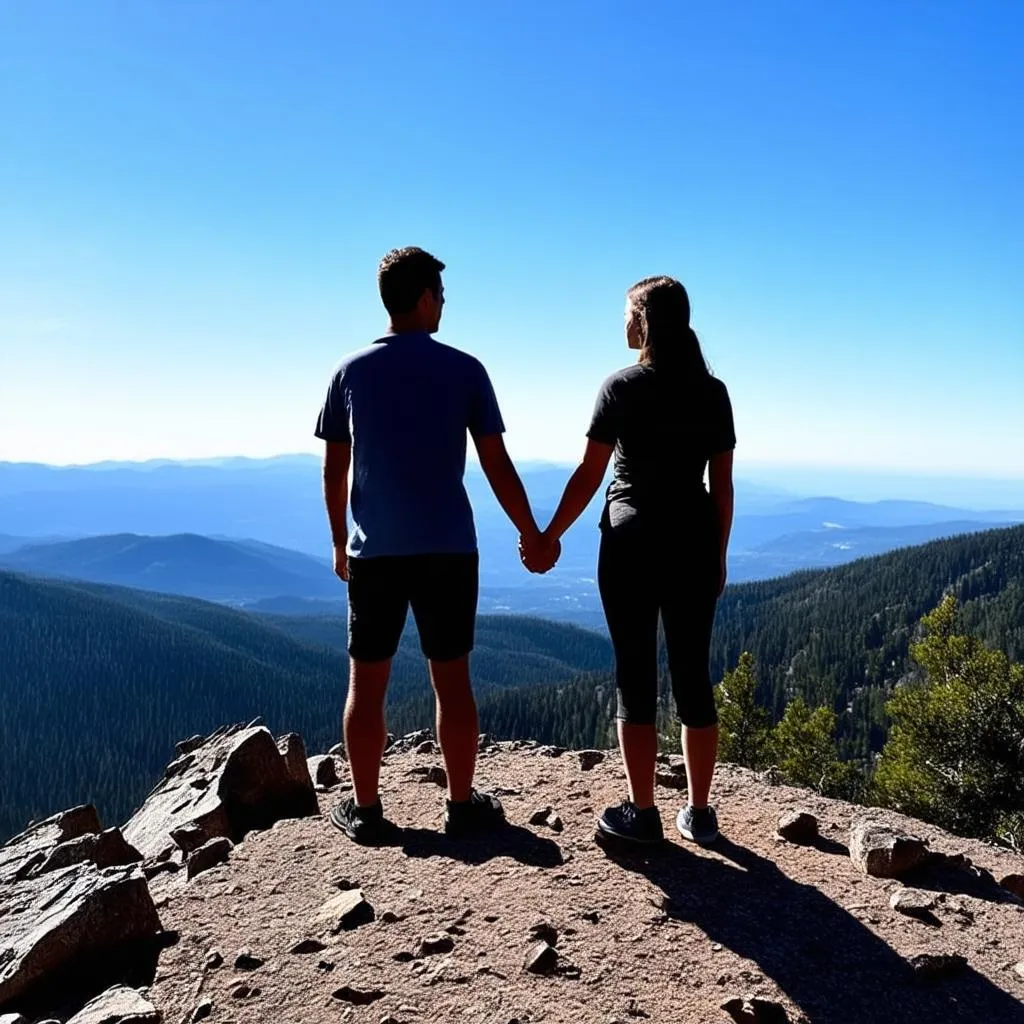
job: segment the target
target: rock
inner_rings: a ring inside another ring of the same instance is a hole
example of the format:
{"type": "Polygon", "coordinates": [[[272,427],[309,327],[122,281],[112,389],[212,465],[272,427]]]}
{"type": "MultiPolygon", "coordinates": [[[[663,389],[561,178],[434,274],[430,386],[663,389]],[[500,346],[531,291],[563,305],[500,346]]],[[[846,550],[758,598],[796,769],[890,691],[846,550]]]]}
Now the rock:
{"type": "Polygon", "coordinates": [[[432,783],[441,788],[447,788],[447,776],[445,768],[439,765],[432,765],[428,770],[423,779],[423,782],[432,783]]]}
{"type": "Polygon", "coordinates": [[[545,745],[538,748],[536,752],[537,756],[547,757],[556,759],[560,757],[566,752],[566,748],[552,745],[545,745]]]}
{"type": "Polygon", "coordinates": [[[291,947],[289,953],[293,955],[307,955],[322,952],[328,947],[325,944],[315,939],[308,938],[300,941],[291,947]]]}
{"type": "Polygon", "coordinates": [[[954,953],[925,953],[914,954],[908,958],[908,962],[912,969],[915,976],[925,979],[937,979],[954,975],[963,971],[967,966],[967,961],[964,956],[954,953]]]}
{"type": "Polygon", "coordinates": [[[309,774],[316,786],[328,789],[340,784],[337,762],[332,755],[319,755],[308,758],[307,765],[309,774]]]}
{"type": "Polygon", "coordinates": [[[531,815],[529,822],[530,825],[538,827],[546,825],[549,816],[553,810],[552,806],[547,806],[536,811],[531,815]]]}
{"type": "Polygon", "coordinates": [[[214,1004],[212,1000],[206,999],[199,1003],[194,1009],[190,1019],[190,1024],[195,1024],[211,1016],[214,1004]]]}
{"type": "Polygon", "coordinates": [[[119,828],[113,828],[96,834],[90,833],[61,843],[55,847],[37,869],[40,874],[66,867],[77,863],[90,862],[101,868],[124,865],[142,861],[142,853],[126,842],[119,828]]]}
{"type": "Polygon", "coordinates": [[[161,1024],[163,1016],[155,1007],[136,990],[123,986],[115,986],[87,1004],[82,1010],[69,1020],[67,1024],[161,1024]]]}
{"type": "Polygon", "coordinates": [[[424,729],[411,733],[399,738],[393,744],[389,751],[391,753],[398,754],[402,754],[410,752],[416,749],[420,744],[432,739],[431,731],[424,729]]]}
{"type": "Polygon", "coordinates": [[[445,954],[452,952],[455,946],[453,938],[449,935],[441,933],[435,933],[425,937],[421,942],[419,948],[419,953],[421,957],[445,954]]]}
{"type": "Polygon", "coordinates": [[[385,993],[378,989],[360,989],[347,985],[335,990],[332,994],[334,999],[359,1006],[367,1006],[384,998],[385,993]]]}
{"type": "Polygon", "coordinates": [[[360,889],[352,889],[331,898],[322,905],[314,921],[320,925],[327,925],[332,933],[336,934],[342,930],[349,931],[375,920],[375,913],[373,908],[365,899],[360,889]]]}
{"type": "Polygon", "coordinates": [[[437,754],[439,749],[432,739],[427,739],[416,746],[416,754],[431,755],[437,754]]]}
{"type": "Polygon", "coordinates": [[[1001,887],[1024,901],[1024,874],[1018,873],[1010,873],[1001,877],[998,882],[1001,887]]]}
{"type": "Polygon", "coordinates": [[[932,912],[936,905],[935,897],[931,894],[923,891],[910,888],[901,888],[894,892],[890,898],[889,904],[892,909],[909,916],[927,919],[934,919],[932,912]]]}
{"type": "Polygon", "coordinates": [[[222,966],[224,962],[223,956],[218,950],[214,949],[209,952],[205,960],[205,968],[209,970],[215,970],[222,966]]]}
{"type": "Polygon", "coordinates": [[[655,776],[657,785],[676,790],[687,790],[687,781],[685,773],[679,774],[671,771],[657,770],[655,776]]]}
{"type": "Polygon", "coordinates": [[[252,954],[251,950],[247,948],[243,948],[239,952],[234,962],[235,970],[250,971],[256,970],[265,964],[265,960],[252,954]]]}
{"type": "Polygon", "coordinates": [[[551,814],[548,818],[546,823],[549,828],[556,833],[562,833],[564,830],[564,822],[558,814],[551,814]]]}
{"type": "Polygon", "coordinates": [[[863,873],[876,877],[899,877],[922,863],[928,855],[927,844],[918,838],[897,832],[887,825],[869,819],[856,822],[851,826],[849,849],[851,859],[863,873]]]}
{"type": "Polygon", "coordinates": [[[236,726],[220,729],[204,740],[203,744],[171,763],[165,771],[164,777],[124,828],[124,837],[148,859],[165,860],[177,847],[186,853],[221,835],[237,843],[252,829],[266,829],[280,819],[309,816],[320,812],[300,739],[293,734],[282,739],[283,754],[266,728],[236,726]]]}
{"type": "Polygon", "coordinates": [[[165,861],[160,861],[144,863],[142,869],[145,877],[149,880],[153,879],[164,873],[175,873],[180,870],[181,866],[176,860],[167,860],[165,861]]]}
{"type": "Polygon", "coordinates": [[[492,746],[492,742],[488,734],[484,733],[480,733],[478,740],[478,751],[483,751],[492,746]]]}
{"type": "Polygon", "coordinates": [[[201,873],[227,861],[233,846],[230,840],[224,837],[220,837],[210,840],[188,855],[186,863],[186,875],[189,880],[201,873]]]}
{"type": "Polygon", "coordinates": [[[810,845],[817,839],[819,832],[819,826],[818,819],[812,814],[806,811],[790,811],[782,816],[779,820],[777,830],[779,835],[791,842],[800,845],[810,845]]]}
{"type": "Polygon", "coordinates": [[[591,770],[606,759],[606,755],[603,751],[595,750],[581,750],[578,754],[581,770],[586,771],[591,770]]]}
{"type": "Polygon", "coordinates": [[[721,1008],[727,1013],[739,1024],[789,1024],[789,1017],[784,1007],[777,1002],[753,996],[742,997],[734,996],[722,1003],[721,1008]]]}
{"type": "Polygon", "coordinates": [[[87,835],[98,835],[102,829],[96,809],[91,805],[83,805],[54,815],[31,826],[5,843],[0,849],[0,886],[13,883],[27,877],[43,864],[55,849],[60,845],[87,835]]]}
{"type": "Polygon", "coordinates": [[[539,941],[532,946],[527,953],[524,963],[524,970],[529,973],[540,975],[548,975],[553,973],[558,966],[559,956],[554,947],[545,941],[539,941]]]}
{"type": "Polygon", "coordinates": [[[585,912],[581,915],[582,919],[592,924],[598,924],[600,920],[600,913],[596,910],[592,910],[585,912]]]}
{"type": "Polygon", "coordinates": [[[190,753],[202,745],[205,740],[204,736],[200,734],[196,734],[187,739],[179,741],[175,744],[176,753],[180,756],[190,753]]]}
{"type": "Polygon", "coordinates": [[[1014,973],[1022,980],[1024,980],[1024,961],[1015,965],[1013,969],[1014,973]]]}
{"type": "Polygon", "coordinates": [[[531,938],[537,941],[544,942],[553,947],[557,946],[558,940],[558,933],[555,927],[549,921],[540,921],[531,926],[530,931],[531,938]]]}
{"type": "Polygon", "coordinates": [[[345,749],[343,741],[331,746],[328,751],[329,756],[338,757],[344,759],[345,757],[345,749]]]}
{"type": "Polygon", "coordinates": [[[28,1019],[22,1015],[17,1013],[6,1013],[4,1014],[0,1014],[0,1024],[29,1024],[28,1019]]]}
{"type": "Polygon", "coordinates": [[[86,959],[121,952],[133,945],[151,943],[161,931],[159,917],[139,864],[101,869],[90,863],[82,863],[43,874],[0,889],[0,952],[0,1006],[8,1005],[38,986],[58,984],[61,973],[86,959]]]}

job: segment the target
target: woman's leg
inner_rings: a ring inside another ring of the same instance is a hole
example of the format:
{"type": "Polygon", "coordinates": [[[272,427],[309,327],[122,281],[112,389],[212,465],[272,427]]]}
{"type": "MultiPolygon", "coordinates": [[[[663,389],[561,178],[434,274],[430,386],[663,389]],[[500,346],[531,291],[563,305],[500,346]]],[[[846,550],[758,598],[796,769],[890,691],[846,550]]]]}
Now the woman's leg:
{"type": "Polygon", "coordinates": [[[663,604],[662,614],[673,692],[682,728],[681,742],[686,765],[690,806],[698,810],[706,810],[717,758],[718,738],[717,712],[709,670],[710,648],[717,599],[710,578],[714,574],[710,568],[698,579],[692,581],[693,591],[687,587],[688,574],[684,571],[677,575],[663,604]]]}
{"type": "Polygon", "coordinates": [[[641,810],[654,806],[654,785],[657,749],[656,713],[657,705],[657,639],[658,607],[646,560],[628,531],[618,532],[611,530],[602,535],[598,571],[599,588],[616,659],[618,737],[626,773],[630,800],[641,810]]]}

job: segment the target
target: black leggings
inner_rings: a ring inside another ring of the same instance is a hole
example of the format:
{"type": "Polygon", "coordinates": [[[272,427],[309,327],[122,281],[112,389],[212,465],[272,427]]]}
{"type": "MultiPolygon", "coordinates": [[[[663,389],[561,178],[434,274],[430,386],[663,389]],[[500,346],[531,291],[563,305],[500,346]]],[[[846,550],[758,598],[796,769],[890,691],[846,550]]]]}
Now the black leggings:
{"type": "Polygon", "coordinates": [[[684,725],[697,728],[717,725],[717,714],[709,671],[710,644],[717,600],[719,560],[717,539],[706,530],[703,535],[666,537],[644,530],[635,522],[616,527],[606,527],[602,534],[598,568],[599,589],[616,658],[617,718],[631,724],[655,724],[658,692],[658,627],[659,613],[663,626],[671,681],[678,717],[684,725]]]}

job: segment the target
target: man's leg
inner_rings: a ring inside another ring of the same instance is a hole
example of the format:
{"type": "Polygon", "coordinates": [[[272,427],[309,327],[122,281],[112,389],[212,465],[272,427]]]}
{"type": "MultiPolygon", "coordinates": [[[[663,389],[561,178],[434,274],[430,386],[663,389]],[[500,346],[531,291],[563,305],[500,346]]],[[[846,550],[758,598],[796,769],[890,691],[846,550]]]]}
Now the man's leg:
{"type": "Polygon", "coordinates": [[[392,659],[373,661],[361,661],[351,658],[349,686],[344,715],[344,740],[352,777],[357,807],[370,807],[377,804],[381,761],[386,745],[385,700],[392,659]]]}
{"type": "Polygon", "coordinates": [[[471,685],[468,654],[453,660],[429,662],[431,678],[437,701],[436,730],[446,765],[449,799],[454,802],[462,802],[470,799],[478,749],[479,727],[476,703],[471,685]]]}

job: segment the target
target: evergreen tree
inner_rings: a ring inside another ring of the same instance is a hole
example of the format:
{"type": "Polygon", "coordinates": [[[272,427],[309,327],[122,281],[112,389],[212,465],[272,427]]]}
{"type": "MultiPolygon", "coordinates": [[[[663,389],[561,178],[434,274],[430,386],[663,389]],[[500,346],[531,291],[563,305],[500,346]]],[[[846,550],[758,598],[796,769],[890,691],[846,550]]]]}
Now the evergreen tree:
{"type": "Polygon", "coordinates": [[[757,702],[757,684],[753,656],[745,651],[740,657],[737,667],[725,675],[715,694],[719,717],[719,756],[721,760],[756,769],[764,768],[767,758],[771,724],[768,710],[757,702]]]}
{"type": "Polygon", "coordinates": [[[956,597],[949,595],[922,623],[924,636],[910,649],[924,676],[898,688],[887,708],[894,723],[875,777],[876,794],[883,803],[966,835],[999,837],[1019,847],[1024,846],[1024,665],[1011,663],[1004,652],[987,649],[978,637],[961,633],[956,597]]]}

